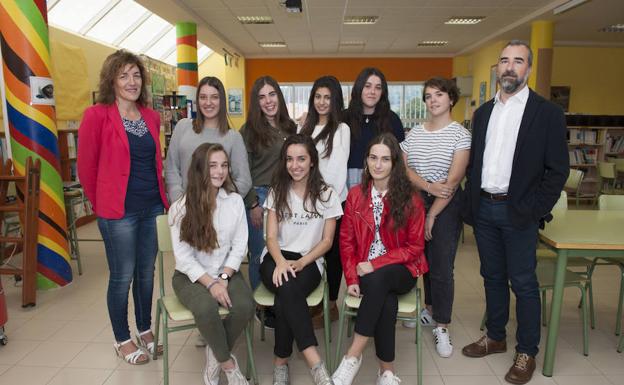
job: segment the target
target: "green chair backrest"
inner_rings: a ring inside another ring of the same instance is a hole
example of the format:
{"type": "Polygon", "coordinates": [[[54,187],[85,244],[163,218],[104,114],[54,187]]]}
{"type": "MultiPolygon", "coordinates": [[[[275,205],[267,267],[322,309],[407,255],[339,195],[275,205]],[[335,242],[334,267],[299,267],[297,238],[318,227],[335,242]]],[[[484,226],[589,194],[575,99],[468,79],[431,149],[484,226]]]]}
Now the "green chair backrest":
{"type": "Polygon", "coordinates": [[[615,163],[603,162],[598,162],[598,171],[599,175],[601,178],[614,179],[615,177],[615,163]]]}
{"type": "Polygon", "coordinates": [[[166,252],[173,252],[172,245],[170,229],[168,222],[168,215],[160,215],[156,218],[157,230],[158,246],[158,250],[163,253],[166,252]]]}
{"type": "Polygon", "coordinates": [[[566,191],[562,190],[560,196],[560,197],[554,206],[552,210],[552,211],[563,210],[567,210],[568,208],[567,195],[566,191]]]}
{"type": "Polygon", "coordinates": [[[616,171],[619,172],[624,172],[624,158],[618,158],[610,157],[607,159],[609,163],[610,162],[615,164],[616,171]]]}
{"type": "Polygon", "coordinates": [[[608,195],[604,194],[599,196],[598,205],[600,210],[624,210],[624,195],[608,195]]]}
{"type": "Polygon", "coordinates": [[[570,169],[569,175],[565,183],[564,187],[574,191],[575,192],[576,192],[583,178],[584,174],[584,172],[580,170],[576,169],[570,169]]]}

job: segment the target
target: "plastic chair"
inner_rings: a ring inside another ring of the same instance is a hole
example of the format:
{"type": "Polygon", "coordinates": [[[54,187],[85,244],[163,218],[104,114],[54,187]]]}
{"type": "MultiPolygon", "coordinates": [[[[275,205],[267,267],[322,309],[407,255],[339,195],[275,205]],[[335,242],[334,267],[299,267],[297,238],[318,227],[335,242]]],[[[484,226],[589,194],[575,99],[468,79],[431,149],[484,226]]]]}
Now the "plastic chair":
{"type": "MultiPolygon", "coordinates": [[[[581,294],[581,310],[583,329],[583,354],[588,357],[589,338],[586,293],[586,284],[587,278],[566,268],[564,284],[564,288],[575,287],[579,289],[581,294]]],[[[546,301],[546,291],[554,289],[555,264],[550,262],[538,262],[536,273],[539,284],[539,288],[542,298],[541,307],[542,305],[542,325],[546,326],[547,322],[546,301]]],[[[487,318],[487,313],[485,310],[480,328],[483,332],[485,325],[487,318]]]]}
{"type": "MultiPolygon", "coordinates": [[[[420,289],[416,285],[410,292],[398,297],[398,309],[397,320],[413,322],[416,324],[415,333],[415,339],[417,358],[417,384],[422,385],[422,332],[420,320],[420,314],[421,310],[420,301],[420,289]]],[[[344,331],[345,321],[348,318],[356,317],[362,299],[348,295],[345,295],[340,312],[336,354],[334,363],[338,364],[341,356],[342,339],[344,331]]]]}
{"type": "Polygon", "coordinates": [[[608,162],[598,162],[598,172],[600,180],[600,194],[624,194],[624,190],[620,188],[616,188],[616,164],[608,162]]]}
{"type": "MultiPolygon", "coordinates": [[[[329,291],[325,272],[318,287],[310,293],[306,299],[306,301],[309,307],[318,306],[322,301],[323,307],[324,334],[325,344],[325,363],[328,370],[332,370],[331,354],[330,350],[331,334],[331,330],[329,316],[329,291]]],[[[261,281],[259,285],[254,292],[254,299],[256,303],[262,307],[260,321],[261,341],[265,341],[265,327],[264,323],[265,313],[264,308],[274,306],[274,294],[266,288],[261,281]]],[[[263,217],[263,236],[266,243],[266,231],[268,210],[264,210],[263,217]]]]}
{"type": "Polygon", "coordinates": [[[585,173],[581,170],[571,168],[569,174],[569,175],[565,183],[564,188],[570,195],[571,197],[575,198],[575,204],[578,208],[580,200],[589,200],[595,202],[596,194],[591,193],[584,193],[580,192],[580,187],[585,173]]]}
{"type": "MultiPolygon", "coordinates": [[[[164,385],[169,385],[169,367],[168,362],[169,353],[168,334],[174,332],[192,329],[196,328],[193,315],[184,305],[182,305],[175,294],[165,295],[164,286],[163,257],[164,252],[173,252],[170,231],[167,215],[161,215],[156,218],[157,229],[158,247],[157,259],[159,275],[160,296],[157,300],[155,335],[155,345],[158,346],[159,329],[162,315],[163,337],[163,367],[164,385]],[[180,322],[184,322],[184,324],[175,326],[169,326],[169,321],[180,322]]],[[[255,384],[259,384],[257,376],[252,346],[252,337],[253,319],[245,329],[245,334],[248,358],[247,363],[247,377],[252,379],[255,384]]],[[[225,308],[219,307],[219,315],[224,319],[230,312],[225,308]]],[[[157,360],[156,348],[152,359],[157,360]]]]}

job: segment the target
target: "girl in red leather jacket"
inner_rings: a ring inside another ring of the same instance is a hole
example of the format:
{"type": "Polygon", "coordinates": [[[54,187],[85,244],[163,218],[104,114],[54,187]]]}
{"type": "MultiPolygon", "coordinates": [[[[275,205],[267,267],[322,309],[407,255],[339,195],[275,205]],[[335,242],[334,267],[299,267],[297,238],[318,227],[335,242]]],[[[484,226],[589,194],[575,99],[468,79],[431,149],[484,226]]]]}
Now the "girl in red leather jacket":
{"type": "Polygon", "coordinates": [[[423,203],[407,176],[398,142],[392,134],[384,133],[370,142],[366,153],[361,185],[353,187],[349,192],[340,233],[340,253],[349,295],[362,298],[356,321],[353,341],[332,378],[336,385],[351,385],[362,361],[362,353],[369,339],[373,336],[379,364],[378,384],[398,384],[399,378],[394,374],[395,338],[395,328],[398,306],[397,296],[408,292],[415,286],[417,277],[429,270],[424,255],[424,224],[425,216],[423,203]]]}

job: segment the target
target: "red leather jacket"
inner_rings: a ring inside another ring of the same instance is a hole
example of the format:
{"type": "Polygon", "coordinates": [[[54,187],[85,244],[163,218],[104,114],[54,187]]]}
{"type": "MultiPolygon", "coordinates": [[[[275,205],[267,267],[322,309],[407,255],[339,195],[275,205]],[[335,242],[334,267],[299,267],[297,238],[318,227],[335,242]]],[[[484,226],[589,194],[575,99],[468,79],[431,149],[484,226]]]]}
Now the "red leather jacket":
{"type": "MultiPolygon", "coordinates": [[[[429,270],[424,253],[425,240],[424,235],[425,212],[423,203],[418,194],[414,194],[413,203],[414,210],[407,218],[406,225],[395,231],[394,224],[389,212],[390,202],[385,198],[380,230],[381,239],[387,251],[385,254],[372,260],[371,262],[375,270],[386,265],[395,264],[404,264],[413,276],[417,277],[425,273],[429,270]]],[[[344,214],[340,228],[340,253],[345,278],[347,285],[359,284],[359,278],[356,271],[356,267],[358,263],[367,261],[370,246],[374,239],[374,219],[370,189],[364,194],[359,184],[350,189],[346,202],[344,214]]]]}

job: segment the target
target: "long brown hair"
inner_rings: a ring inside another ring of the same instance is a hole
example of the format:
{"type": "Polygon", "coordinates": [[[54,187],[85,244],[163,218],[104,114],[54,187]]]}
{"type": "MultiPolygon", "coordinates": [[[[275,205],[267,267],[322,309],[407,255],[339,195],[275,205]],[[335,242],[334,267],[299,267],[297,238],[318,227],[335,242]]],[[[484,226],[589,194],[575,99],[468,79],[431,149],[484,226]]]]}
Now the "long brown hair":
{"type": "Polygon", "coordinates": [[[245,125],[245,133],[246,145],[254,151],[269,147],[277,138],[274,128],[272,128],[261,110],[258,95],[262,87],[269,85],[274,89],[278,97],[278,114],[276,117],[276,126],[288,135],[296,133],[296,124],[290,119],[283,94],[276,80],[269,76],[264,76],[257,79],[254,83],[251,91],[248,110],[248,116],[245,125]]]}
{"type": "Polygon", "coordinates": [[[390,214],[393,220],[395,231],[404,226],[408,217],[413,214],[413,196],[417,191],[408,178],[406,168],[402,158],[402,153],[397,140],[393,134],[389,133],[382,133],[372,140],[369,144],[365,156],[361,187],[365,195],[369,192],[370,185],[373,181],[367,166],[367,160],[372,147],[377,144],[382,144],[388,147],[390,150],[392,166],[388,183],[388,189],[386,197],[390,204],[390,214]]]}
{"type": "Polygon", "coordinates": [[[319,88],[327,88],[330,92],[330,108],[327,123],[318,135],[313,140],[315,145],[319,142],[323,141],[325,150],[319,155],[324,158],[329,158],[333,149],[333,139],[340,123],[340,101],[342,94],[339,97],[338,89],[340,89],[330,77],[324,76],[315,81],[312,88],[309,99],[308,114],[300,134],[307,135],[311,137],[315,128],[319,121],[319,115],[314,106],[315,94],[319,88]]]}
{"type": "Polygon", "coordinates": [[[274,195],[275,208],[277,215],[278,221],[284,220],[286,214],[293,213],[288,203],[288,197],[292,184],[292,178],[288,172],[287,167],[287,150],[292,145],[303,145],[310,156],[311,166],[306,185],[306,190],[303,201],[304,210],[311,213],[319,214],[316,205],[318,201],[325,202],[329,202],[330,194],[324,201],[320,195],[327,190],[328,186],[324,181],[321,175],[318,165],[318,153],[312,140],[309,136],[299,134],[288,137],[281,148],[279,164],[273,176],[272,187],[274,195]]]}
{"type": "MultiPolygon", "coordinates": [[[[210,174],[210,161],[211,155],[217,152],[223,152],[228,160],[227,154],[221,144],[203,143],[193,153],[187,176],[188,181],[185,193],[185,214],[181,221],[180,230],[180,239],[200,251],[210,252],[219,246],[216,231],[212,220],[214,211],[216,207],[216,197],[219,190],[212,185],[210,174]]],[[[229,172],[222,187],[227,193],[237,192],[229,172]]]]}
{"type": "Polygon", "coordinates": [[[372,76],[380,77],[382,89],[382,94],[379,101],[375,107],[372,119],[376,124],[377,134],[384,132],[392,132],[390,120],[390,105],[388,93],[388,87],[386,79],[384,75],[379,69],[372,67],[367,67],[362,70],[356,79],[351,92],[351,98],[348,109],[345,112],[345,121],[349,126],[351,130],[351,136],[355,138],[359,138],[361,133],[361,127],[363,124],[363,119],[364,109],[362,99],[362,93],[367,80],[372,76]]]}
{"type": "Polygon", "coordinates": [[[136,103],[142,106],[146,106],[148,97],[147,84],[149,80],[148,74],[140,57],[128,51],[121,49],[108,56],[102,66],[100,73],[97,102],[103,104],[113,104],[116,99],[114,86],[117,77],[126,65],[132,64],[138,67],[142,79],[141,86],[141,91],[136,103]]]}
{"type": "Polygon", "coordinates": [[[193,129],[195,133],[199,134],[203,129],[205,118],[199,107],[199,101],[201,88],[206,85],[214,88],[218,91],[219,99],[218,124],[218,130],[221,135],[225,135],[230,128],[229,119],[226,106],[227,104],[227,100],[223,83],[218,78],[210,76],[202,78],[197,87],[196,96],[196,101],[198,104],[198,109],[196,117],[193,121],[193,129]]]}

